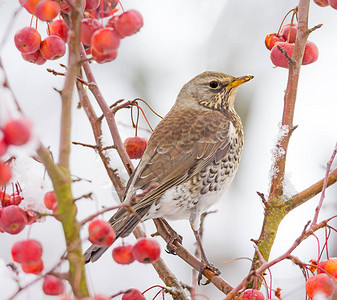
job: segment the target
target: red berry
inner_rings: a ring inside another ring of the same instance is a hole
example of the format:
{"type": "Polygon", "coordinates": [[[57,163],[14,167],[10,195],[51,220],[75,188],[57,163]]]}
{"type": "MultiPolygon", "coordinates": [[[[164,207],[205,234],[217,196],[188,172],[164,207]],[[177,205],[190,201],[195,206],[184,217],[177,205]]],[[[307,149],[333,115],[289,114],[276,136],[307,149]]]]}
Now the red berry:
{"type": "Polygon", "coordinates": [[[288,60],[285,56],[278,48],[278,46],[282,47],[287,53],[289,57],[292,57],[293,52],[294,48],[294,44],[292,43],[282,42],[278,42],[280,43],[276,43],[274,47],[272,48],[270,56],[271,60],[275,66],[277,66],[285,68],[289,68],[289,64],[288,60]]]}
{"type": "Polygon", "coordinates": [[[46,275],[44,279],[42,288],[44,293],[47,295],[59,295],[63,293],[65,289],[65,285],[63,281],[56,277],[52,275],[46,275]]]}
{"type": "Polygon", "coordinates": [[[48,31],[49,35],[55,35],[59,37],[66,43],[68,40],[68,28],[64,20],[62,19],[58,19],[60,20],[56,20],[48,24],[48,31]]]}
{"type": "Polygon", "coordinates": [[[40,2],[36,5],[35,14],[40,20],[45,21],[51,21],[55,18],[57,17],[57,16],[60,12],[60,6],[57,2],[49,0],[45,0],[40,2]]]}
{"type": "Polygon", "coordinates": [[[40,260],[42,256],[42,245],[37,240],[29,239],[30,240],[25,240],[16,242],[13,246],[11,250],[11,253],[13,261],[20,263],[27,263],[36,262],[40,260]]]}
{"type": "Polygon", "coordinates": [[[36,6],[41,0],[19,0],[20,3],[29,13],[34,14],[36,6]]]}
{"type": "Polygon", "coordinates": [[[328,0],[329,5],[333,8],[336,9],[337,9],[337,0],[328,0]]]}
{"type": "Polygon", "coordinates": [[[14,39],[15,44],[18,50],[23,53],[32,53],[38,50],[40,46],[41,41],[41,37],[39,33],[35,28],[27,26],[16,32],[14,39]]]}
{"type": "Polygon", "coordinates": [[[134,246],[132,253],[135,259],[140,262],[143,263],[150,263],[154,262],[159,258],[160,254],[160,246],[156,240],[147,238],[140,238],[134,246]]]}
{"type": "Polygon", "coordinates": [[[4,137],[5,142],[8,144],[18,146],[22,145],[26,143],[27,143],[31,136],[31,124],[27,119],[21,118],[23,119],[15,119],[8,122],[3,129],[4,137]]]}
{"type": "Polygon", "coordinates": [[[90,11],[98,8],[100,4],[100,0],[86,0],[85,12],[86,11],[90,11]]]}
{"type": "Polygon", "coordinates": [[[263,294],[259,291],[255,289],[248,289],[244,291],[242,295],[242,300],[264,300],[265,298],[263,294]]]}
{"type": "Polygon", "coordinates": [[[310,64],[314,62],[318,59],[318,54],[319,54],[317,46],[312,42],[308,41],[307,42],[305,48],[304,54],[302,62],[302,65],[310,64]]]}
{"type": "Polygon", "coordinates": [[[10,166],[6,163],[0,161],[0,186],[3,186],[7,184],[11,178],[11,170],[10,166]]]}
{"type": "Polygon", "coordinates": [[[0,142],[0,157],[4,155],[7,151],[8,146],[3,137],[2,139],[1,137],[0,142]]]}
{"type": "Polygon", "coordinates": [[[328,0],[314,0],[314,2],[318,5],[322,7],[325,7],[329,5],[328,0]]]}
{"type": "Polygon", "coordinates": [[[123,13],[119,16],[115,22],[115,28],[119,34],[123,37],[132,35],[139,31],[140,29],[143,25],[143,19],[141,14],[136,10],[130,10],[123,13]]]}
{"type": "Polygon", "coordinates": [[[22,209],[17,206],[13,205],[5,207],[1,210],[0,219],[0,227],[5,231],[8,233],[13,234],[17,234],[22,231],[27,223],[27,218],[26,214],[22,209]]]}
{"type": "Polygon", "coordinates": [[[9,205],[19,205],[24,198],[22,196],[19,192],[15,192],[11,194],[9,198],[9,205]]]}
{"type": "Polygon", "coordinates": [[[96,31],[102,28],[103,28],[103,26],[98,20],[89,18],[87,18],[82,20],[81,35],[81,42],[86,45],[89,46],[91,46],[91,42],[92,36],[95,32],[96,31]]]}
{"type": "MultiPolygon", "coordinates": [[[[10,195],[2,191],[0,191],[0,196],[1,206],[4,207],[9,206],[10,204],[10,195]]],[[[0,172],[0,178],[1,176],[1,170],[0,172]]]]}
{"type": "Polygon", "coordinates": [[[121,245],[123,246],[118,246],[113,249],[112,254],[114,260],[119,264],[128,264],[132,263],[135,259],[132,252],[134,246],[132,245],[121,245]]]}
{"type": "Polygon", "coordinates": [[[297,31],[297,25],[295,24],[287,24],[283,26],[280,33],[284,39],[286,41],[290,43],[294,43],[296,39],[297,31]]]}
{"type": "Polygon", "coordinates": [[[142,293],[138,290],[133,288],[128,290],[123,294],[122,299],[123,300],[146,300],[146,299],[142,293]]]}
{"type": "Polygon", "coordinates": [[[51,191],[47,192],[44,196],[44,203],[46,207],[46,208],[51,209],[53,209],[54,204],[57,202],[56,196],[54,191],[51,191]]]}
{"type": "Polygon", "coordinates": [[[136,137],[131,137],[127,138],[124,142],[124,144],[126,151],[131,159],[136,159],[141,158],[147,146],[147,139],[146,139],[142,137],[134,136],[136,137]]]}
{"type": "Polygon", "coordinates": [[[28,273],[38,275],[43,271],[44,267],[43,261],[41,259],[35,262],[23,263],[22,262],[21,266],[24,273],[28,273]]]}
{"type": "Polygon", "coordinates": [[[21,53],[23,59],[27,61],[35,64],[40,65],[44,64],[46,61],[46,60],[41,54],[40,50],[37,50],[36,52],[25,54],[26,53],[21,53]]]}
{"type": "Polygon", "coordinates": [[[108,27],[107,28],[103,28],[96,30],[94,34],[92,36],[91,44],[94,49],[101,54],[108,54],[112,52],[118,48],[120,43],[120,38],[119,34],[112,28],[108,27]]]}
{"type": "Polygon", "coordinates": [[[65,55],[66,49],[65,43],[59,36],[53,35],[51,35],[44,39],[41,43],[40,51],[43,57],[48,60],[55,60],[65,55]]]}
{"type": "Polygon", "coordinates": [[[96,51],[95,48],[92,48],[91,51],[93,59],[98,63],[102,64],[105,63],[110,62],[116,59],[118,53],[117,49],[112,51],[111,53],[105,54],[101,54],[101,53],[96,51]]]}
{"type": "Polygon", "coordinates": [[[337,279],[337,272],[336,274],[337,268],[337,258],[331,258],[328,260],[319,262],[318,265],[317,272],[318,274],[326,272],[332,275],[337,279]]]}
{"type": "Polygon", "coordinates": [[[330,297],[333,294],[334,290],[334,280],[328,275],[324,273],[314,276],[309,278],[306,283],[306,292],[309,297],[309,298],[313,298],[316,294],[320,293],[326,296],[326,297],[330,297]]]}
{"type": "Polygon", "coordinates": [[[268,50],[271,50],[277,42],[283,42],[285,41],[283,37],[281,36],[279,36],[275,33],[271,33],[273,34],[268,34],[265,39],[265,45],[268,50]]]}
{"type": "Polygon", "coordinates": [[[97,245],[109,246],[114,242],[115,238],[115,233],[113,229],[110,224],[111,223],[105,222],[107,221],[97,219],[97,220],[92,221],[89,225],[88,232],[89,230],[89,241],[97,245]]]}

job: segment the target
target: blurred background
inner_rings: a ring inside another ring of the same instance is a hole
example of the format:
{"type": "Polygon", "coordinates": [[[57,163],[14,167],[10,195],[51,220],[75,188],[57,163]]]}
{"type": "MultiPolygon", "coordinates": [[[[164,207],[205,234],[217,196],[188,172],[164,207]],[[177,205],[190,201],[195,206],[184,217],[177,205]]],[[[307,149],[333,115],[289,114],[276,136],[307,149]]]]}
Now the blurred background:
{"type": "MultiPolygon", "coordinates": [[[[226,1],[222,0],[148,1],[127,0],[122,3],[125,9],[138,9],[144,17],[144,26],[138,34],[122,40],[117,60],[103,65],[93,63],[92,68],[101,90],[109,105],[120,99],[131,100],[138,97],[146,99],[159,114],[165,115],[173,104],[181,87],[194,76],[206,70],[220,71],[236,76],[252,74],[256,77],[240,88],[237,95],[236,107],[244,123],[245,145],[240,167],[235,180],[221,201],[213,207],[218,211],[205,219],[204,247],[210,261],[221,270],[223,278],[233,286],[239,284],[249,270],[254,250],[251,240],[259,237],[263,219],[263,206],[256,192],[268,193],[272,152],[278,134],[288,73],[286,69],[274,68],[269,58],[270,52],[265,48],[264,41],[266,35],[277,31],[285,14],[299,3],[293,0],[226,1]]],[[[326,166],[337,140],[337,87],[336,82],[337,52],[337,11],[329,7],[322,8],[311,2],[309,27],[322,23],[322,28],[312,33],[309,38],[318,46],[320,52],[318,61],[301,69],[294,124],[298,126],[291,138],[287,160],[287,175],[286,192],[290,195],[303,190],[324,176],[326,166]]],[[[46,68],[64,71],[58,64],[68,62],[65,58],[39,66],[25,62],[13,44],[13,36],[18,29],[29,25],[31,15],[22,9],[13,22],[13,13],[19,6],[18,1],[0,0],[0,39],[6,34],[6,26],[10,23],[10,30],[1,55],[10,83],[25,113],[34,123],[36,132],[57,158],[58,152],[60,97],[54,89],[62,89],[63,78],[51,75],[46,68]]],[[[73,184],[75,198],[92,191],[94,200],[78,200],[78,220],[82,219],[103,206],[115,205],[117,198],[98,156],[92,149],[73,145],[71,156],[71,173],[85,180],[73,184]]],[[[88,279],[92,293],[113,294],[132,287],[144,290],[153,285],[162,283],[151,266],[135,263],[124,267],[113,262],[110,249],[98,262],[87,266],[88,279]]],[[[47,270],[56,264],[65,247],[60,223],[48,217],[43,223],[37,223],[15,236],[0,234],[0,299],[7,299],[15,290],[16,284],[4,265],[11,261],[10,250],[15,241],[29,237],[38,239],[44,246],[43,258],[47,270]]],[[[18,155],[15,178],[20,181],[26,201],[38,207],[42,202],[43,194],[52,187],[39,163],[24,157],[34,149],[34,141],[24,149],[14,153],[18,155]]],[[[272,259],[284,253],[301,233],[304,226],[313,216],[319,197],[315,198],[288,214],[282,222],[271,255],[272,259]]],[[[285,260],[272,268],[272,288],[282,288],[282,298],[286,300],[305,299],[304,278],[298,267],[285,260]]],[[[72,141],[94,144],[93,135],[84,111],[76,108],[78,99],[74,93],[72,141]]],[[[162,257],[182,282],[191,284],[191,268],[178,258],[163,252],[162,257]]],[[[317,241],[310,237],[292,253],[304,262],[318,258],[317,241]]],[[[193,235],[187,220],[170,223],[184,238],[183,245],[192,252],[195,248],[193,235]]],[[[319,220],[336,214],[336,186],[327,190],[325,202],[319,220]]],[[[130,110],[118,111],[117,118],[123,140],[134,135],[130,119],[130,110]]],[[[11,108],[11,95],[0,89],[0,124],[15,113],[11,108]]],[[[16,297],[19,299],[46,299],[41,290],[41,281],[16,297]]],[[[207,295],[209,299],[223,299],[224,295],[211,285],[199,287],[198,293],[207,295]]],[[[128,177],[115,153],[110,151],[111,163],[126,183],[128,177]]],[[[335,234],[329,240],[329,256],[336,256],[335,234]]],[[[161,120],[144,107],[151,124],[154,126],[161,120]]],[[[149,137],[148,127],[142,119],[139,135],[149,137]]],[[[155,231],[152,221],[143,224],[148,235],[155,231]]],[[[105,127],[104,142],[109,146],[112,142],[105,127]]],[[[41,21],[37,27],[42,35],[47,30],[41,21]]],[[[24,275],[21,280],[28,282],[36,277],[24,275]]],[[[317,233],[323,246],[324,231],[317,233]]],[[[129,236],[125,242],[135,243],[134,236],[129,236]]],[[[146,294],[149,300],[157,290],[146,294]]],[[[87,238],[87,231],[83,230],[83,239],[87,238]]],[[[157,238],[164,250],[165,243],[157,238]]],[[[85,241],[82,246],[86,249],[89,243],[85,241]]],[[[103,218],[111,217],[108,212],[103,218]]]]}

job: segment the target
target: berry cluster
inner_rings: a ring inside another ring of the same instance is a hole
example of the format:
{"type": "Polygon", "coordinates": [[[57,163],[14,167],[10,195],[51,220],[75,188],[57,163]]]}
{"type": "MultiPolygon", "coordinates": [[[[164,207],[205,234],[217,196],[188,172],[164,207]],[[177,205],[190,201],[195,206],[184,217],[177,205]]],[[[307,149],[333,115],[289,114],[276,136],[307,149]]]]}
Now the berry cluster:
{"type": "Polygon", "coordinates": [[[88,47],[87,53],[91,52],[93,59],[99,63],[107,63],[117,58],[117,50],[120,44],[120,40],[125,37],[135,34],[143,25],[143,19],[140,13],[135,10],[129,10],[118,16],[114,15],[107,21],[106,26],[104,26],[95,18],[89,17],[82,19],[81,42],[88,47]]]}
{"type": "Polygon", "coordinates": [[[317,295],[320,294],[324,295],[326,298],[330,297],[333,293],[336,287],[337,271],[337,258],[331,258],[327,260],[319,262],[317,265],[317,275],[311,277],[307,280],[306,285],[306,292],[309,298],[312,299],[317,295]]]}
{"type": "MultiPolygon", "coordinates": [[[[22,209],[18,206],[24,198],[23,198],[19,184],[15,184],[15,189],[13,185],[13,191],[11,194],[6,192],[5,187],[0,190],[0,232],[6,232],[10,234],[17,234],[23,230],[27,224],[30,224],[36,220],[36,216],[34,212],[28,210],[26,211],[22,209]]],[[[0,128],[0,132],[2,136],[0,139],[0,157],[6,154],[9,146],[20,146],[25,144],[29,141],[32,134],[31,131],[31,123],[26,119],[20,118],[18,119],[13,119],[6,123],[3,128],[0,128]]],[[[12,177],[10,164],[0,159],[0,186],[6,186],[12,177]]]]}
{"type": "Polygon", "coordinates": [[[11,252],[12,258],[14,262],[21,264],[23,272],[37,275],[41,274],[44,267],[42,259],[42,245],[37,240],[31,239],[27,239],[29,240],[24,240],[16,242],[12,247],[11,252]]]}
{"type": "MultiPolygon", "coordinates": [[[[117,5],[119,1],[113,0],[86,0],[84,4],[85,17],[82,22],[81,37],[81,41],[87,48],[87,53],[91,53],[94,60],[99,63],[105,63],[116,59],[117,55],[117,50],[120,44],[120,40],[137,32],[143,25],[143,19],[140,13],[135,10],[126,11],[119,15],[115,15],[117,5]],[[103,18],[110,17],[110,18],[103,27],[103,18]],[[98,21],[102,18],[102,22],[98,21]]],[[[63,19],[53,21],[60,13],[69,14],[71,11],[71,6],[66,1],[60,0],[20,0],[20,4],[30,13],[36,16],[39,20],[47,22],[47,36],[43,41],[38,30],[30,26],[24,27],[16,33],[14,39],[16,47],[21,53],[24,60],[40,65],[46,62],[46,60],[55,60],[63,56],[66,51],[66,44],[68,40],[68,28],[63,19]]],[[[74,0],[68,2],[74,5],[74,0]]]]}
{"type": "Polygon", "coordinates": [[[36,213],[30,210],[24,210],[18,206],[24,198],[23,198],[21,194],[21,190],[17,187],[16,191],[14,191],[11,195],[0,189],[0,198],[1,202],[0,213],[0,232],[6,232],[10,234],[18,234],[24,229],[26,225],[31,224],[36,221],[37,217],[36,213]]]}
{"type": "MultiPolygon", "coordinates": [[[[13,261],[19,263],[24,273],[40,275],[44,268],[44,265],[42,259],[42,255],[43,249],[41,244],[37,240],[31,239],[19,241],[12,246],[11,253],[13,261]]],[[[45,275],[42,288],[44,293],[47,295],[59,295],[63,293],[65,289],[65,285],[63,281],[55,276],[51,275],[45,275]]]]}
{"type": "MultiPolygon", "coordinates": [[[[158,243],[153,239],[145,238],[140,238],[135,245],[123,245],[115,247],[112,252],[113,258],[117,263],[122,264],[129,264],[136,260],[142,263],[151,263],[155,261],[159,258],[160,254],[160,247],[158,243]]],[[[109,222],[103,220],[97,219],[90,223],[88,228],[89,236],[89,241],[94,244],[102,246],[110,246],[115,240],[115,233],[109,222]]]]}
{"type": "Polygon", "coordinates": [[[319,6],[323,7],[330,6],[335,9],[337,9],[337,0],[314,0],[315,3],[319,6]]]}
{"type": "MultiPolygon", "coordinates": [[[[271,51],[270,58],[274,65],[285,68],[289,68],[289,59],[285,56],[285,52],[290,59],[293,54],[297,32],[297,24],[286,24],[280,29],[278,33],[272,33],[267,35],[265,39],[265,44],[267,49],[271,51]],[[278,49],[281,48],[282,50],[278,49]]],[[[318,58],[318,48],[313,42],[307,41],[302,62],[302,65],[306,65],[315,62],[318,58]]]]}
{"type": "Polygon", "coordinates": [[[142,263],[150,263],[154,262],[159,258],[160,254],[160,247],[158,243],[154,239],[144,238],[139,238],[135,245],[122,245],[114,248],[112,254],[113,258],[117,263],[122,264],[129,264],[136,260],[142,263]]]}

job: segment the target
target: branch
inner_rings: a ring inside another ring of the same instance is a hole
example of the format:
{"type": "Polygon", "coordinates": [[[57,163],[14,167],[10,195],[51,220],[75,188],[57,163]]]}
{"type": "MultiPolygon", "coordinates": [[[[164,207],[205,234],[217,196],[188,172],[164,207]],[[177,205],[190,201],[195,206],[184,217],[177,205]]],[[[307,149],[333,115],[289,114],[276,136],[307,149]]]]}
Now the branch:
{"type": "MultiPolygon", "coordinates": [[[[66,73],[64,86],[61,92],[62,106],[60,130],[59,161],[58,165],[54,164],[48,152],[41,144],[37,152],[45,165],[49,176],[52,181],[57,200],[58,206],[57,214],[59,220],[62,224],[67,247],[67,258],[69,265],[68,278],[74,294],[78,298],[87,297],[89,294],[85,277],[84,260],[81,249],[80,230],[80,224],[76,219],[76,213],[77,211],[72,193],[71,186],[72,182],[69,170],[69,161],[71,142],[70,138],[71,128],[71,107],[74,84],[80,69],[80,38],[81,22],[83,13],[82,9],[84,0],[76,0],[76,1],[70,16],[71,22],[69,33],[70,38],[69,43],[69,52],[68,65],[66,73]]],[[[69,16],[64,16],[67,20],[69,25],[69,16]]]]}
{"type": "Polygon", "coordinates": [[[272,168],[273,172],[269,196],[269,200],[272,199],[277,198],[283,194],[283,183],[285,170],[285,166],[288,147],[289,142],[293,127],[293,121],[297,92],[298,83],[303,56],[306,43],[308,36],[308,16],[310,0],[300,0],[298,7],[298,27],[294,50],[292,58],[293,63],[289,64],[288,82],[284,98],[284,105],[282,121],[282,128],[288,130],[285,134],[280,137],[277,143],[280,148],[279,155],[275,158],[275,162],[272,168]]]}
{"type": "Polygon", "coordinates": [[[325,197],[325,192],[327,187],[328,179],[332,164],[336,155],[337,151],[337,143],[328,163],[327,164],[326,174],[324,180],[321,196],[319,203],[315,210],[315,215],[311,225],[313,225],[317,223],[318,216],[323,203],[323,201],[325,197]]]}
{"type": "Polygon", "coordinates": [[[61,92],[62,104],[61,121],[60,134],[59,165],[69,170],[69,161],[71,142],[70,133],[71,135],[71,108],[74,83],[80,71],[80,37],[82,14],[81,8],[84,0],[76,0],[76,7],[73,7],[71,14],[71,24],[69,32],[70,39],[69,42],[69,50],[68,65],[65,76],[64,86],[61,92]]]}
{"type": "MultiPolygon", "coordinates": [[[[203,275],[215,286],[221,291],[227,295],[233,288],[219,276],[216,276],[210,269],[204,268],[202,262],[195,257],[186,250],[176,239],[173,243],[175,247],[174,251],[178,256],[191,266],[198,271],[203,270],[203,275]]],[[[153,219],[157,229],[157,232],[167,243],[171,241],[171,238],[165,227],[159,219],[153,219]]]]}
{"type": "MultiPolygon", "coordinates": [[[[306,202],[308,200],[312,198],[318,194],[322,191],[325,179],[324,178],[322,179],[296,195],[292,196],[291,200],[289,200],[289,210],[291,210],[306,202]]],[[[327,187],[331,186],[333,184],[337,181],[337,169],[336,167],[329,175],[327,179],[327,187]]]]}
{"type": "Polygon", "coordinates": [[[119,198],[122,198],[124,191],[124,185],[122,182],[115,169],[112,169],[110,165],[110,161],[109,157],[105,153],[103,147],[101,138],[102,136],[102,132],[101,121],[97,117],[88,97],[87,93],[80,82],[76,81],[76,85],[79,96],[80,102],[88,118],[92,128],[96,144],[96,149],[101,159],[109,177],[114,186],[119,198]]]}
{"type": "Polygon", "coordinates": [[[264,262],[259,268],[255,270],[251,270],[247,276],[243,279],[241,283],[230,292],[225,299],[226,300],[233,299],[236,294],[241,290],[245,288],[247,282],[249,282],[254,275],[254,277],[263,275],[265,271],[274,265],[286,259],[291,259],[291,254],[300,244],[304,240],[310,236],[316,231],[327,226],[329,221],[337,216],[334,216],[317,224],[313,224],[307,229],[310,222],[308,222],[304,229],[302,233],[285,253],[280,256],[269,262],[264,262]]]}
{"type": "MultiPolygon", "coordinates": [[[[126,151],[122,141],[120,137],[119,133],[113,112],[107,104],[100,91],[98,87],[90,67],[88,61],[83,62],[83,69],[86,75],[87,79],[89,83],[89,88],[95,97],[96,100],[102,111],[108,125],[114,144],[119,155],[129,175],[131,174],[134,168],[132,163],[126,151]]],[[[82,59],[86,59],[85,51],[82,45],[81,51],[81,55],[82,59]]]]}

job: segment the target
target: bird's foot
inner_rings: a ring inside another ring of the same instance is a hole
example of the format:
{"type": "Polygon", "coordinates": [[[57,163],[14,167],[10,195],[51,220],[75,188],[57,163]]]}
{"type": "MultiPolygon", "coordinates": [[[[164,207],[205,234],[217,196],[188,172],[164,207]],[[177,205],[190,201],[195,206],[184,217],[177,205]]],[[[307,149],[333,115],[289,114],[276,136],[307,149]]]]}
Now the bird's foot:
{"type": "Polygon", "coordinates": [[[198,285],[206,285],[210,283],[210,281],[208,278],[205,283],[201,283],[202,276],[205,269],[207,269],[213,272],[214,274],[214,276],[219,276],[221,273],[219,269],[215,267],[210,263],[207,261],[202,260],[201,263],[200,270],[199,268],[198,281],[198,285]]]}
{"type": "Polygon", "coordinates": [[[170,254],[176,255],[175,249],[176,251],[176,245],[175,247],[174,243],[177,242],[181,244],[182,244],[183,237],[176,232],[176,231],[171,228],[169,228],[170,233],[170,238],[166,246],[166,252],[170,254]]]}

